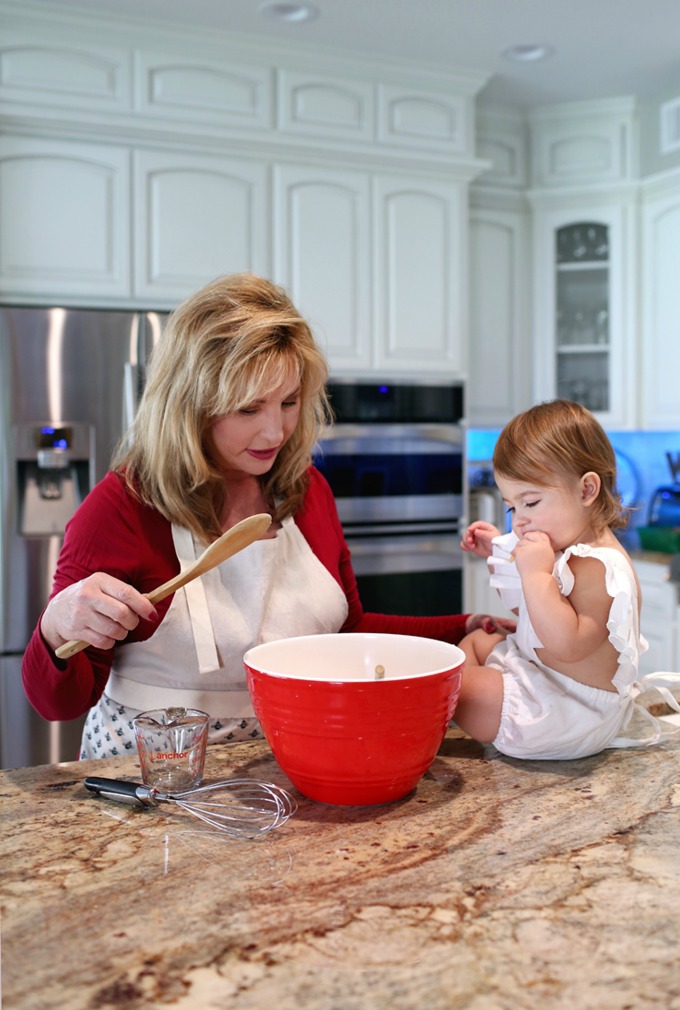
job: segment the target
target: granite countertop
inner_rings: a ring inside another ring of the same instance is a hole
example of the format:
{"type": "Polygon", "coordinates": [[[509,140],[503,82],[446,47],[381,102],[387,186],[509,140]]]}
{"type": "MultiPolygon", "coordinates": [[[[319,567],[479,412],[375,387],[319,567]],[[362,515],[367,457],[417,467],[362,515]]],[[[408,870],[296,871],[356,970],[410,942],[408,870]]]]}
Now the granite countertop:
{"type": "MultiPolygon", "coordinates": [[[[86,773],[137,778],[135,757],[0,772],[3,814],[2,953],[4,1006],[10,1010],[95,1010],[167,1007],[185,1010],[273,1007],[277,1010],[471,1010],[680,1008],[680,857],[680,740],[641,751],[613,751],[575,762],[521,762],[503,758],[451,729],[430,770],[410,797],[393,805],[344,809],[301,800],[293,819],[260,841],[238,841],[213,833],[178,809],[142,810],[95,798],[81,784],[86,773]]],[[[206,779],[246,775],[289,785],[262,741],[209,748],[206,779]]]]}

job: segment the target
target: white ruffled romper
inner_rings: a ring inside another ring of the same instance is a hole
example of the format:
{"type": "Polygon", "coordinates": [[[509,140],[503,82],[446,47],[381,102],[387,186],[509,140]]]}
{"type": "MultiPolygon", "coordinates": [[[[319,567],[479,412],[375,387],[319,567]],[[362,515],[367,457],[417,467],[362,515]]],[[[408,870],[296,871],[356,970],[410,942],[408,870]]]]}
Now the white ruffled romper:
{"type": "MultiPolygon", "coordinates": [[[[491,585],[498,590],[505,606],[518,612],[517,630],[493,649],[485,664],[500,669],[503,679],[503,701],[500,725],[494,744],[501,753],[512,757],[542,759],[571,759],[595,754],[608,747],[638,746],[658,742],[662,732],[659,722],[634,701],[646,684],[638,678],[639,657],[649,647],[640,633],[637,583],[633,570],[625,555],[613,548],[594,548],[584,544],[570,546],[556,558],[553,574],[563,595],[568,596],[573,589],[574,579],[568,563],[572,556],[597,558],[604,565],[607,592],[612,599],[607,625],[610,641],[618,653],[618,667],[612,682],[616,691],[608,691],[579,682],[546,666],[535,653],[542,646],[532,626],[521,589],[521,580],[512,556],[518,538],[513,532],[495,538],[488,564],[492,568],[491,585]],[[653,732],[643,739],[622,738],[618,735],[628,724],[636,707],[652,725],[653,732]]],[[[668,701],[671,693],[659,688],[668,701]]]]}

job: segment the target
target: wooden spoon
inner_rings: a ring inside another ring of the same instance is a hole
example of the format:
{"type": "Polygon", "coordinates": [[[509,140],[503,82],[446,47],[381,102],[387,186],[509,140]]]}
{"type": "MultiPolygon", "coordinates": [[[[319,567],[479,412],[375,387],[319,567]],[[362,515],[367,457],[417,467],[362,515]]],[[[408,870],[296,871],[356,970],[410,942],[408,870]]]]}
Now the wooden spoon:
{"type": "MultiPolygon", "coordinates": [[[[145,595],[150,602],[155,604],[191,581],[210,570],[237,553],[262,536],[272,523],[272,517],[268,514],[256,514],[245,519],[235,525],[210,545],[194,562],[170,580],[145,595]]],[[[91,643],[79,640],[72,640],[58,647],[56,654],[59,659],[67,659],[88,647],[91,643]]]]}

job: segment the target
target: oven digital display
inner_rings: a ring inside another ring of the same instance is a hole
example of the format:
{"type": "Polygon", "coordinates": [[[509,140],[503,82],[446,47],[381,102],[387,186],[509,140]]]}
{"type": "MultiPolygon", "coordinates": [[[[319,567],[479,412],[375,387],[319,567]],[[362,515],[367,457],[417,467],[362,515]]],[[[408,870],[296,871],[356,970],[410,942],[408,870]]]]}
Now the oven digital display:
{"type": "Polygon", "coordinates": [[[463,388],[461,384],[441,385],[395,384],[381,383],[355,383],[331,382],[327,387],[336,422],[341,423],[371,422],[382,423],[426,423],[457,424],[463,416],[463,388]]]}

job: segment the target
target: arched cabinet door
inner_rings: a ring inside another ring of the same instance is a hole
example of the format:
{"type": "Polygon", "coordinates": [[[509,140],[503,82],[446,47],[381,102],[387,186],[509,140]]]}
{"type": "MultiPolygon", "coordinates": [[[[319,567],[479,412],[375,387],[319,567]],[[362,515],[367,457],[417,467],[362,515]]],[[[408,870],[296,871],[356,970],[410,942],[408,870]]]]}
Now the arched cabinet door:
{"type": "Polygon", "coordinates": [[[368,173],[341,168],[336,170],[301,164],[275,165],[274,172],[274,279],[287,289],[298,308],[308,320],[334,372],[361,370],[371,367],[370,183],[368,173]]]}
{"type": "Polygon", "coordinates": [[[463,375],[466,368],[466,332],[465,257],[467,246],[467,220],[466,193],[463,186],[417,176],[377,175],[374,180],[374,257],[376,366],[387,373],[437,373],[447,375],[463,375]]]}
{"type": "Polygon", "coordinates": [[[531,405],[531,371],[526,364],[531,360],[529,218],[525,210],[501,210],[474,205],[470,217],[470,259],[469,354],[467,391],[468,417],[471,424],[502,426],[515,415],[531,405]]]}
{"type": "Polygon", "coordinates": [[[169,301],[176,303],[219,275],[242,272],[270,274],[269,239],[268,168],[263,162],[198,154],[140,150],[134,153],[135,200],[137,237],[134,282],[135,296],[154,304],[169,301]]]}
{"type": "Polygon", "coordinates": [[[0,137],[0,291],[3,296],[22,298],[27,296],[79,298],[87,299],[128,296],[130,292],[129,150],[113,146],[7,136],[0,137]]]}

